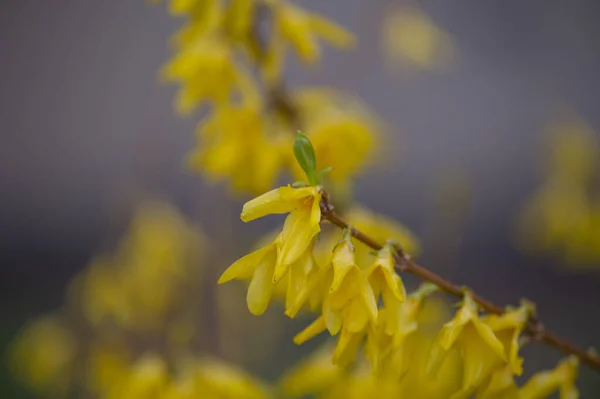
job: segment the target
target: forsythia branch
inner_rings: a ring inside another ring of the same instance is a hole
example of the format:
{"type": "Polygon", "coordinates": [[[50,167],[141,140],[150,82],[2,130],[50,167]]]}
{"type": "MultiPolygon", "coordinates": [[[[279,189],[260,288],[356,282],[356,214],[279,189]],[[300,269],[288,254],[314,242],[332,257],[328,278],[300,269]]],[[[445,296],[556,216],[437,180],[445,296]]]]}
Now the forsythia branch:
{"type": "MultiPolygon", "coordinates": [[[[600,357],[592,351],[585,351],[575,346],[565,339],[550,331],[533,315],[528,321],[525,331],[532,340],[543,343],[564,353],[578,357],[581,362],[600,372],[600,357]]],[[[451,295],[461,298],[465,295],[465,288],[455,284],[416,263],[405,253],[401,247],[397,246],[396,263],[396,269],[400,272],[407,272],[436,285],[443,291],[451,295]]],[[[347,229],[352,236],[374,250],[381,250],[383,246],[359,230],[355,228],[335,213],[333,205],[329,201],[328,195],[324,192],[320,203],[322,218],[343,229],[347,229]]],[[[501,314],[505,312],[504,308],[469,290],[472,297],[485,312],[496,314],[501,314]]]]}

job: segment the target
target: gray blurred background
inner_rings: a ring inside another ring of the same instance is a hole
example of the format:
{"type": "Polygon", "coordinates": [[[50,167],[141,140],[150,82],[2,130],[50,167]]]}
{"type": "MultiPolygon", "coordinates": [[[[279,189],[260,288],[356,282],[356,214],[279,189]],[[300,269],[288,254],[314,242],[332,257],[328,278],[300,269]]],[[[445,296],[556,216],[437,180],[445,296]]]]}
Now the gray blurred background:
{"type": "MultiPolygon", "coordinates": [[[[600,345],[600,273],[572,274],[549,259],[539,259],[519,253],[514,242],[515,219],[522,204],[539,182],[544,127],[565,103],[577,111],[596,131],[600,131],[599,95],[600,91],[600,5],[594,0],[449,1],[435,0],[418,2],[433,19],[456,39],[459,50],[458,67],[442,72],[389,70],[384,65],[379,47],[379,29],[387,1],[313,0],[297,3],[328,15],[359,35],[357,51],[348,53],[326,49],[322,66],[307,71],[291,64],[288,75],[290,84],[325,84],[355,92],[390,124],[388,157],[394,161],[390,168],[376,168],[359,179],[356,188],[358,199],[373,209],[399,219],[423,238],[423,263],[477,289],[499,303],[516,303],[523,295],[534,301],[547,325],[582,346],[600,345]],[[462,246],[448,266],[441,255],[448,250],[444,237],[428,227],[437,211],[436,189],[450,170],[467,179],[470,190],[469,207],[461,219],[462,246]]],[[[236,231],[234,239],[243,244],[251,243],[250,228],[239,224],[237,214],[244,199],[231,200],[224,187],[208,185],[182,168],[182,160],[190,146],[199,115],[182,120],[171,111],[174,88],[158,85],[157,71],[170,54],[166,41],[181,22],[166,15],[162,7],[149,7],[142,0],[130,1],[3,0],[0,5],[0,261],[0,349],[26,319],[59,307],[67,281],[124,226],[132,199],[144,193],[160,193],[204,226],[236,231]]],[[[525,350],[528,368],[551,367],[561,354],[535,344],[525,350]]],[[[584,399],[600,391],[600,377],[584,369],[581,380],[584,399]]],[[[3,372],[0,376],[1,398],[23,397],[3,372]]]]}

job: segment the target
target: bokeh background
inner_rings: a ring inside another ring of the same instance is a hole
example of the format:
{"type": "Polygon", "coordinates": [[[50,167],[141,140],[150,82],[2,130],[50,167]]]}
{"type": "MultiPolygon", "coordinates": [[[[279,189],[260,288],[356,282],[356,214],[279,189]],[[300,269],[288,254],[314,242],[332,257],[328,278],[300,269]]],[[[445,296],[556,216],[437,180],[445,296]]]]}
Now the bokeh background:
{"type": "MultiPolygon", "coordinates": [[[[329,16],[357,34],[360,43],[354,53],[325,49],[322,65],[306,71],[293,63],[286,73],[290,84],[324,84],[355,92],[389,123],[384,165],[371,169],[356,182],[357,199],[371,208],[405,222],[422,240],[424,264],[482,292],[498,303],[516,303],[524,296],[537,303],[540,316],[551,328],[582,346],[600,345],[600,271],[574,272],[552,257],[538,257],[521,252],[516,244],[515,224],[522,205],[540,183],[546,125],[557,120],[566,105],[576,111],[595,131],[600,131],[598,105],[600,58],[600,5],[592,0],[453,1],[435,0],[417,2],[426,13],[455,40],[457,59],[451,67],[432,71],[388,65],[383,61],[379,31],[388,6],[405,1],[305,0],[298,3],[329,16]]],[[[167,39],[181,22],[140,1],[9,1],[0,2],[0,313],[0,351],[26,320],[60,307],[68,281],[98,252],[111,247],[124,230],[136,202],[147,195],[165,197],[218,242],[221,252],[212,277],[248,248],[256,232],[266,231],[264,223],[258,227],[242,225],[237,216],[245,197],[232,199],[223,186],[208,184],[182,167],[182,159],[192,145],[193,131],[200,115],[180,119],[172,110],[173,88],[159,85],[156,72],[169,56],[167,39]]],[[[528,365],[533,369],[552,366],[561,355],[537,344],[524,350],[528,365]]],[[[29,397],[1,366],[0,398],[29,397]]],[[[583,367],[580,383],[584,399],[600,391],[600,378],[583,367]]],[[[279,373],[275,365],[259,364],[252,370],[272,379],[279,373]]],[[[301,352],[282,344],[284,363],[301,352]]],[[[258,345],[268,345],[267,339],[256,338],[258,345]]]]}

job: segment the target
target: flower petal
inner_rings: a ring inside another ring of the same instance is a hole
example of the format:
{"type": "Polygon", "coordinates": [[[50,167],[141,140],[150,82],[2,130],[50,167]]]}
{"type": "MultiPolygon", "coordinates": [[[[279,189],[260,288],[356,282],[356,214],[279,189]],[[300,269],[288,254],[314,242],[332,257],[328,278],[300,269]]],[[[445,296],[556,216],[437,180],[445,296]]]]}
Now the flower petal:
{"type": "Polygon", "coordinates": [[[220,284],[227,282],[234,279],[247,279],[251,277],[259,263],[268,252],[271,251],[275,252],[275,245],[271,243],[271,244],[257,250],[241,258],[226,269],[217,282],[220,284]]]}
{"type": "Polygon", "coordinates": [[[276,271],[274,277],[276,281],[284,275],[290,265],[302,256],[309,246],[314,238],[320,231],[320,224],[312,225],[309,215],[310,208],[300,208],[291,212],[286,219],[280,238],[281,245],[277,261],[276,271]]]}
{"type": "Polygon", "coordinates": [[[302,204],[302,200],[314,194],[309,188],[302,188],[296,189],[289,186],[284,186],[270,191],[258,197],[251,200],[244,204],[241,216],[242,221],[246,222],[251,221],[269,214],[278,214],[287,213],[292,211],[302,204]]]}
{"type": "Polygon", "coordinates": [[[274,289],[273,276],[275,265],[275,252],[271,252],[262,258],[255,270],[248,288],[247,297],[247,304],[251,313],[255,315],[261,315],[267,308],[269,303],[274,289]]]}
{"type": "Polygon", "coordinates": [[[322,332],[326,330],[325,320],[323,316],[321,316],[294,337],[293,340],[295,344],[299,345],[314,337],[322,332]]]}

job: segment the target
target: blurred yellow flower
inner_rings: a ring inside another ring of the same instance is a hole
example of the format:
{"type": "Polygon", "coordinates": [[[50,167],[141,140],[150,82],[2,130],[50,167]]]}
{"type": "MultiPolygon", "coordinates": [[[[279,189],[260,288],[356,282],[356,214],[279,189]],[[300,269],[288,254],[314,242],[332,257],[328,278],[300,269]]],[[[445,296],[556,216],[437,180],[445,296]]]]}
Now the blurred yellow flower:
{"type": "Polygon", "coordinates": [[[112,387],[124,384],[130,370],[132,359],[132,355],[130,350],[126,344],[115,338],[100,337],[97,341],[93,342],[88,350],[87,358],[87,383],[92,392],[100,394],[107,394],[112,387]]]}
{"type": "Polygon", "coordinates": [[[599,149],[595,134],[590,127],[578,117],[572,115],[562,123],[550,125],[548,129],[548,138],[549,156],[546,162],[546,174],[542,185],[524,204],[519,221],[518,242],[523,248],[532,252],[561,257],[573,268],[594,267],[600,259],[600,219],[600,201],[594,194],[594,180],[597,170],[599,149]]]}
{"type": "Polygon", "coordinates": [[[100,256],[93,260],[90,266],[75,280],[73,290],[80,292],[73,300],[78,302],[74,305],[81,308],[88,321],[96,326],[112,322],[129,329],[153,329],[160,328],[168,311],[178,299],[177,290],[186,280],[194,269],[200,265],[200,250],[203,240],[199,232],[191,226],[174,210],[164,203],[149,201],[140,206],[131,223],[128,234],[123,238],[118,249],[114,254],[100,256]]]}
{"type": "Polygon", "coordinates": [[[101,397],[104,399],[121,399],[125,398],[132,399],[158,399],[162,398],[166,390],[169,378],[166,362],[161,357],[155,354],[146,354],[137,360],[126,373],[118,383],[109,387],[108,392],[101,397]]]}
{"type": "MultiPolygon", "coordinates": [[[[347,94],[326,88],[302,88],[293,93],[292,100],[299,110],[299,114],[303,127],[303,131],[310,140],[314,148],[319,170],[329,167],[333,168],[326,176],[333,182],[342,185],[346,185],[369,165],[376,155],[377,141],[381,136],[381,124],[371,111],[357,99],[347,94]]],[[[289,156],[290,166],[297,178],[302,179],[303,173],[293,159],[289,156]]]]}
{"type": "Polygon", "coordinates": [[[19,379],[26,383],[31,389],[40,394],[62,396],[67,394],[72,376],[77,347],[75,338],[56,316],[49,316],[29,322],[19,333],[15,341],[9,349],[9,365],[12,373],[19,379]]]}
{"type": "Polygon", "coordinates": [[[286,395],[294,397],[303,396],[323,392],[327,390],[337,382],[342,377],[343,369],[332,363],[333,348],[328,345],[315,351],[305,358],[301,360],[290,369],[286,371],[279,381],[279,384],[286,395]]]}
{"type": "Polygon", "coordinates": [[[234,190],[239,192],[244,191],[262,193],[272,187],[284,161],[283,154],[277,142],[277,135],[267,135],[269,127],[261,111],[250,104],[240,106],[225,106],[215,109],[207,120],[199,126],[197,135],[199,144],[193,152],[188,156],[188,163],[192,169],[201,171],[211,180],[229,180],[234,190]]]}
{"type": "Polygon", "coordinates": [[[427,15],[420,8],[406,6],[392,8],[386,12],[382,30],[382,44],[384,53],[391,61],[396,63],[404,61],[423,69],[433,69],[446,68],[457,59],[457,46],[453,38],[443,30],[427,15]]]}
{"type": "MultiPolygon", "coordinates": [[[[273,1],[272,9],[274,20],[274,35],[280,35],[288,44],[292,46],[296,53],[304,62],[310,63],[318,61],[320,50],[316,39],[320,38],[337,47],[344,48],[348,48],[354,44],[354,38],[352,34],[333,22],[324,17],[312,12],[306,11],[286,0],[273,1]]],[[[285,47],[280,47],[272,50],[279,53],[270,55],[274,58],[284,58],[285,47]]]]}

